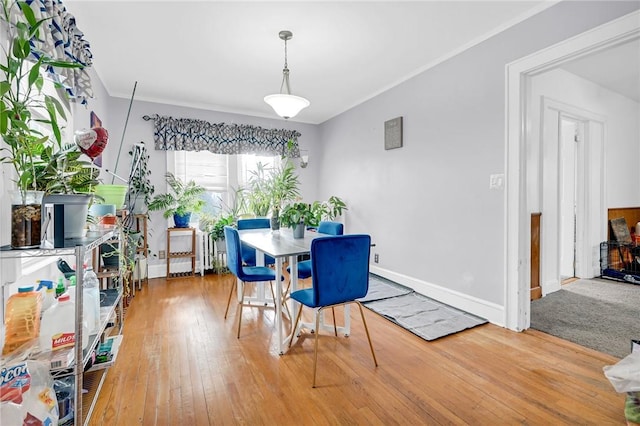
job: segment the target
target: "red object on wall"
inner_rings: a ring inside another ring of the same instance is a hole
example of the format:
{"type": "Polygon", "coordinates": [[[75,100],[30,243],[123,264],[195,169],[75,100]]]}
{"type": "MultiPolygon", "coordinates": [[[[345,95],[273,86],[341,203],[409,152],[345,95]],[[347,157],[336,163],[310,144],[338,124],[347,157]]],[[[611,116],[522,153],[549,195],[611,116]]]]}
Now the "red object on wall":
{"type": "Polygon", "coordinates": [[[94,127],[90,129],[83,129],[76,132],[74,138],[81,151],[92,159],[98,157],[103,151],[108,141],[108,133],[106,129],[101,127],[94,127]]]}

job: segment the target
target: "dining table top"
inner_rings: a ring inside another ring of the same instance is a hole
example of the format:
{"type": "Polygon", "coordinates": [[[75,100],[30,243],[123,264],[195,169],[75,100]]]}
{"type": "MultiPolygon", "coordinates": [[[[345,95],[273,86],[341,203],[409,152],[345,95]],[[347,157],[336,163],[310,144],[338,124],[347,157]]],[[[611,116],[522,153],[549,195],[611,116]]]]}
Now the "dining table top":
{"type": "Polygon", "coordinates": [[[278,231],[273,231],[270,229],[262,228],[260,229],[250,229],[238,231],[241,241],[258,250],[273,257],[285,257],[306,254],[310,252],[312,241],[317,238],[327,237],[332,235],[306,230],[303,238],[294,238],[291,229],[282,229],[278,231]]]}

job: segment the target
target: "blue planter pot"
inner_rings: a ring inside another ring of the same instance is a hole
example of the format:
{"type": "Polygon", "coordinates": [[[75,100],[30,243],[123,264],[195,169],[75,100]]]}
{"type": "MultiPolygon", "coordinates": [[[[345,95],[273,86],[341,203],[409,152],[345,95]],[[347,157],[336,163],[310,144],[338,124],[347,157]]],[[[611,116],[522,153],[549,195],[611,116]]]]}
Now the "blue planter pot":
{"type": "Polygon", "coordinates": [[[190,221],[191,213],[187,213],[183,215],[175,214],[173,215],[174,223],[174,224],[176,228],[188,228],[189,226],[190,221]]]}

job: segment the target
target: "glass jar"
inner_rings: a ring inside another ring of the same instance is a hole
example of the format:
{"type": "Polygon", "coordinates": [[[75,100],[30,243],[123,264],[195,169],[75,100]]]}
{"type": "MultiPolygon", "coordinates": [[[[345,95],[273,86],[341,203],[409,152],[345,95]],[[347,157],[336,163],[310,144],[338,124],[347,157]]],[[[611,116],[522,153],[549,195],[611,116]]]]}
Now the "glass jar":
{"type": "Polygon", "coordinates": [[[42,201],[44,195],[44,191],[34,191],[30,190],[24,191],[17,190],[11,192],[11,247],[15,249],[36,248],[40,247],[41,237],[42,201]]]}

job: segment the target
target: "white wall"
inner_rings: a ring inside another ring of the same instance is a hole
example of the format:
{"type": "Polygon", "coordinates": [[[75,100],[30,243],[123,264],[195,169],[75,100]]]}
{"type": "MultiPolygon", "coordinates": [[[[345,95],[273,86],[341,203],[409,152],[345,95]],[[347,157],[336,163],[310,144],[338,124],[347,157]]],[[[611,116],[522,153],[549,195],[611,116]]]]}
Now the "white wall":
{"type": "Polygon", "coordinates": [[[506,64],[638,8],[638,3],[618,2],[562,2],[361,105],[321,125],[324,150],[319,191],[320,196],[332,193],[342,196],[349,204],[348,223],[350,232],[370,232],[376,247],[372,250],[380,255],[379,269],[373,270],[396,279],[438,299],[486,317],[497,324],[503,320],[506,263],[505,244],[505,191],[489,190],[489,174],[505,173],[505,68],[506,64]],[[404,116],[404,148],[384,151],[383,126],[385,121],[398,116],[404,116]]]}

